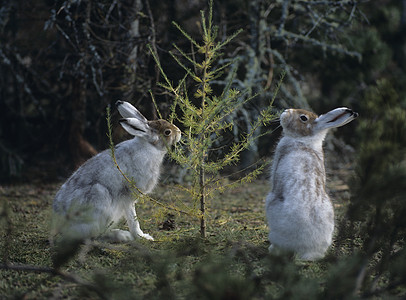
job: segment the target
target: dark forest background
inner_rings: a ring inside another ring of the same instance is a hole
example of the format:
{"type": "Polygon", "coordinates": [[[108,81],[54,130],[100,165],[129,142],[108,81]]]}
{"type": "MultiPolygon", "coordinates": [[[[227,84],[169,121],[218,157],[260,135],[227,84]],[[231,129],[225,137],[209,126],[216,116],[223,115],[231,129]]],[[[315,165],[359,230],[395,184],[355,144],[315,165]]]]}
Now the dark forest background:
{"type": "MultiPolygon", "coordinates": [[[[406,289],[406,0],[219,0],[214,2],[213,21],[218,27],[218,40],[223,41],[240,29],[244,30],[228,44],[218,60],[219,65],[233,61],[211,86],[214,94],[221,93],[231,80],[231,87],[241,91],[240,102],[255,97],[239,108],[233,116],[235,125],[222,142],[234,141],[247,132],[260,111],[275,97],[274,112],[290,107],[310,109],[320,114],[340,106],[349,106],[360,114],[359,118],[329,135],[325,145],[329,186],[333,188],[337,219],[334,243],[325,259],[318,263],[302,264],[268,254],[262,204],[265,186],[262,181],[248,183],[237,192],[222,195],[213,204],[213,234],[205,241],[195,238],[192,230],[196,224],[178,216],[179,229],[172,241],[164,240],[144,248],[135,243],[123,253],[100,250],[88,255],[102,266],[111,258],[114,262],[105,277],[95,272],[93,286],[74,279],[78,286],[89,286],[103,298],[127,293],[131,299],[143,288],[143,295],[175,300],[177,295],[206,295],[207,299],[262,299],[269,295],[276,299],[405,299],[406,289]],[[284,78],[278,93],[274,94],[282,73],[284,78]],[[118,274],[125,281],[109,280],[118,274]],[[134,284],[133,278],[138,272],[139,277],[134,284]],[[145,277],[151,284],[143,285],[145,277]]],[[[13,297],[33,292],[58,298],[55,293],[67,286],[20,272],[13,270],[37,271],[59,276],[70,285],[73,278],[52,267],[34,267],[52,265],[48,236],[49,210],[57,185],[90,156],[108,147],[106,109],[109,104],[113,107],[112,123],[118,124],[114,104],[119,99],[132,102],[149,120],[158,116],[151,94],[164,118],[168,118],[173,98],[158,84],[162,79],[150,50],[155,52],[165,72],[175,84],[184,76],[184,70],[171,56],[179,57],[187,68],[193,63],[182,60],[181,52],[199,58],[199,53],[172,23],[174,21],[197,42],[202,35],[201,10],[208,11],[208,2],[195,0],[68,0],[0,1],[0,184],[0,214],[2,233],[2,287],[13,297]],[[12,261],[35,265],[14,266],[7,263],[12,261]]],[[[274,131],[254,141],[241,157],[242,170],[264,157],[269,162],[280,132],[277,122],[257,134],[274,131]]],[[[72,261],[72,271],[92,273],[84,264],[72,261]]],[[[187,78],[185,87],[191,96],[196,89],[196,82],[187,78]]],[[[113,137],[116,142],[127,138],[116,124],[113,137]]],[[[156,229],[156,220],[143,223],[160,236],[167,234],[156,229]]],[[[150,220],[157,210],[151,205],[141,220],[150,220]]],[[[72,259],[79,245],[72,245],[67,260],[72,259]]],[[[159,193],[166,197],[166,184],[159,193]]],[[[71,284],[65,292],[71,294],[71,284]]]]}
{"type": "MultiPolygon", "coordinates": [[[[0,175],[2,180],[29,179],[33,177],[52,177],[56,174],[64,176],[98,151],[107,148],[106,127],[106,107],[119,99],[131,102],[149,118],[158,117],[149,92],[153,93],[163,117],[168,116],[172,98],[159,87],[160,76],[147,45],[156,50],[166,73],[176,82],[184,73],[169,54],[175,42],[184,52],[191,53],[195,50],[171,23],[175,21],[195,39],[201,36],[200,10],[207,10],[207,1],[187,0],[156,1],[152,0],[66,1],[38,0],[34,1],[1,1],[0,8],[0,175]]],[[[348,106],[359,112],[363,119],[374,119],[372,112],[385,111],[388,106],[405,110],[406,79],[406,1],[394,0],[357,1],[255,0],[227,0],[214,2],[214,21],[218,26],[220,40],[240,29],[244,31],[228,45],[221,62],[236,59],[228,71],[237,70],[233,86],[245,92],[246,98],[258,92],[257,97],[234,117],[242,131],[273,96],[274,87],[283,71],[286,75],[275,102],[275,110],[291,107],[307,108],[322,113],[338,106],[348,106]],[[393,102],[375,96],[389,91],[393,92],[393,102]]],[[[277,135],[261,138],[242,159],[246,164],[260,156],[270,156],[277,135]]],[[[354,145],[360,139],[355,133],[356,121],[336,133],[348,144],[354,145]]],[[[219,90],[229,78],[227,73],[217,81],[219,90]]]]}

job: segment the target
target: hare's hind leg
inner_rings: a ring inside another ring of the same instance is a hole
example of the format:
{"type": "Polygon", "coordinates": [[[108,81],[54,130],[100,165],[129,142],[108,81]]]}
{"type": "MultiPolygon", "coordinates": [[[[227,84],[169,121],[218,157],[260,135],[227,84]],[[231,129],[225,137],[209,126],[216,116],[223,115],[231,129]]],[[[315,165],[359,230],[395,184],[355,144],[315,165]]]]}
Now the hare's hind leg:
{"type": "Polygon", "coordinates": [[[316,252],[307,252],[303,254],[302,254],[299,256],[301,260],[309,261],[313,261],[321,259],[324,257],[324,253],[316,252]]]}
{"type": "Polygon", "coordinates": [[[116,229],[112,229],[104,235],[103,234],[103,238],[114,243],[114,242],[119,243],[132,241],[134,238],[130,232],[125,230],[116,229]]]}
{"type": "Polygon", "coordinates": [[[144,233],[143,232],[140,227],[140,225],[136,214],[135,207],[134,203],[132,203],[129,208],[126,212],[126,218],[131,234],[135,237],[142,237],[148,240],[154,240],[153,237],[148,234],[144,233]]]}

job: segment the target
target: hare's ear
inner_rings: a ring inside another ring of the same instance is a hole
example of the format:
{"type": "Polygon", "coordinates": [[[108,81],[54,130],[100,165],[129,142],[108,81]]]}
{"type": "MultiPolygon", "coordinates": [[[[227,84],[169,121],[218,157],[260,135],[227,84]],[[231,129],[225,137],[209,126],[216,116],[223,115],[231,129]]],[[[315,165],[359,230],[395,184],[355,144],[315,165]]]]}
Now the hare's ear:
{"type": "Polygon", "coordinates": [[[120,119],[119,121],[122,127],[130,134],[134,136],[137,136],[144,137],[148,136],[151,130],[150,129],[148,123],[141,121],[137,118],[123,118],[125,119],[120,119]]]}
{"type": "Polygon", "coordinates": [[[358,117],[358,113],[355,112],[348,108],[344,107],[340,107],[330,111],[328,113],[321,115],[315,120],[316,126],[317,129],[322,130],[326,129],[339,127],[343,126],[358,117]]]}
{"type": "Polygon", "coordinates": [[[123,101],[119,100],[116,102],[116,106],[118,110],[123,118],[135,118],[143,122],[147,123],[147,119],[132,105],[130,103],[123,101]]]}

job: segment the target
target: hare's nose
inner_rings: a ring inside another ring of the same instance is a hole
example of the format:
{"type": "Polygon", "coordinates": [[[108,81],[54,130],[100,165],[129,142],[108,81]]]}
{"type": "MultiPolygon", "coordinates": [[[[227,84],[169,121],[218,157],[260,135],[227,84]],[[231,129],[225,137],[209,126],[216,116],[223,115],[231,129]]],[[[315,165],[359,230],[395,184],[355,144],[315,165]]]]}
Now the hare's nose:
{"type": "Polygon", "coordinates": [[[281,116],[284,115],[290,114],[291,113],[291,109],[285,109],[281,114],[281,116]]]}

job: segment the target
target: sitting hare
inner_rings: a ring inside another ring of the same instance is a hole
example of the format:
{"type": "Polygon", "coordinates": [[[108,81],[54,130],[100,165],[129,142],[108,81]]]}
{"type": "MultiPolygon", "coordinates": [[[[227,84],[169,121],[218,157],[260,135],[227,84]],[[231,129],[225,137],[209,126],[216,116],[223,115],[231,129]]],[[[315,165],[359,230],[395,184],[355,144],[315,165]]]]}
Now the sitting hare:
{"type": "Polygon", "coordinates": [[[283,129],[283,136],[277,145],[271,170],[271,178],[272,190],[266,198],[266,213],[270,230],[269,237],[271,244],[270,248],[271,252],[278,248],[296,252],[302,260],[315,260],[323,257],[327,249],[331,244],[334,225],[334,213],[332,204],[326,192],[325,187],[326,178],[324,164],[324,156],[322,146],[323,141],[329,129],[342,126],[356,118],[359,114],[347,108],[337,108],[323,115],[318,116],[313,113],[300,109],[287,109],[280,115],[280,122],[283,129]]]}
{"type": "MultiPolygon", "coordinates": [[[[54,212],[65,220],[67,224],[67,233],[76,238],[88,238],[102,236],[116,242],[122,242],[131,240],[135,237],[143,237],[152,241],[153,239],[150,235],[143,233],[138,222],[134,205],[135,201],[128,184],[115,166],[109,149],[100,153],[87,161],[64,183],[56,195],[53,204],[54,212]],[[126,219],[129,231],[109,229],[123,217],[126,219]]],[[[116,105],[123,118],[119,122],[127,132],[134,136],[134,138],[118,144],[115,148],[115,156],[120,169],[130,178],[134,180],[139,190],[143,193],[150,193],[158,181],[162,162],[168,147],[178,142],[181,137],[181,132],[176,126],[164,120],[148,121],[137,109],[127,102],[117,101],[116,105]]]]}

